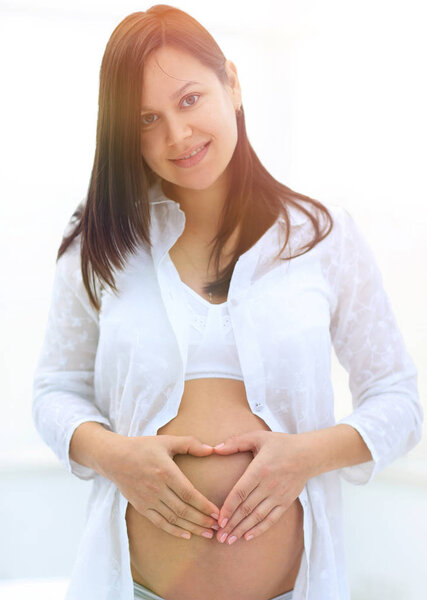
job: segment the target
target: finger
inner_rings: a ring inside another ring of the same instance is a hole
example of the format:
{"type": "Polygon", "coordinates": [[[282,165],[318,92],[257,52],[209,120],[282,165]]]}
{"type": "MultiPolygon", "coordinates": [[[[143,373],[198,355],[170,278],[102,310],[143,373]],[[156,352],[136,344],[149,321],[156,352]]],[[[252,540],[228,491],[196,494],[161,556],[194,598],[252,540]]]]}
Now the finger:
{"type": "Polygon", "coordinates": [[[189,532],[193,534],[207,538],[213,538],[214,532],[211,527],[205,526],[207,527],[200,526],[188,519],[180,516],[165,503],[161,499],[159,505],[154,509],[163,516],[170,525],[180,527],[185,532],[189,532]]]}
{"type": "Polygon", "coordinates": [[[230,544],[233,543],[251,529],[252,529],[267,518],[267,517],[278,504],[270,498],[266,498],[261,502],[249,513],[235,525],[232,523],[227,524],[227,531],[220,529],[217,534],[217,538],[222,543],[230,544]]]}
{"type": "Polygon", "coordinates": [[[213,447],[203,443],[194,436],[163,436],[165,437],[169,437],[168,443],[171,455],[180,454],[189,454],[200,457],[207,456],[214,452],[213,447]]]}
{"type": "MultiPolygon", "coordinates": [[[[218,540],[224,539],[223,534],[228,534],[253,512],[257,513],[261,503],[264,511],[268,512],[277,504],[283,504],[283,497],[280,495],[280,502],[277,502],[277,494],[280,483],[278,479],[271,478],[269,473],[270,468],[267,464],[260,468],[260,464],[253,461],[240,480],[241,485],[245,486],[245,477],[251,477],[250,485],[252,485],[251,481],[258,484],[254,488],[232,513],[225,524],[222,514],[229,498],[226,499],[217,522],[222,526],[217,535],[218,540]],[[268,505],[262,504],[267,500],[268,505]]],[[[245,495],[240,491],[239,496],[245,495]]],[[[264,518],[264,513],[259,518],[264,518]]],[[[239,481],[235,484],[239,485],[239,481]]]]}
{"type": "Polygon", "coordinates": [[[166,488],[160,499],[179,519],[193,524],[196,529],[191,530],[198,534],[200,529],[200,534],[207,528],[219,530],[217,520],[202,513],[189,504],[183,502],[181,498],[179,498],[173,489],[166,487],[166,488]]]}
{"type": "Polygon", "coordinates": [[[239,505],[228,520],[225,526],[219,529],[216,536],[219,541],[223,543],[225,540],[224,534],[229,535],[234,529],[238,527],[240,523],[252,515],[255,520],[250,526],[254,525],[268,513],[277,503],[268,495],[267,495],[264,487],[259,485],[250,493],[246,500],[239,505]],[[255,518],[259,515],[259,519],[255,518]]]}
{"type": "Polygon", "coordinates": [[[241,503],[245,502],[248,497],[257,487],[262,481],[262,477],[260,477],[257,465],[254,466],[254,460],[249,465],[244,473],[234,486],[226,498],[219,514],[218,523],[222,528],[226,527],[229,520],[241,503]]]}
{"type": "Polygon", "coordinates": [[[189,531],[171,523],[160,513],[156,510],[152,509],[148,509],[142,513],[142,514],[157,527],[162,530],[176,537],[187,539],[191,539],[191,534],[189,531]]]}
{"type": "Polygon", "coordinates": [[[246,524],[243,522],[239,525],[239,529],[236,534],[234,531],[230,537],[231,538],[234,534],[238,539],[241,538],[245,540],[245,541],[249,541],[259,536],[264,533],[273,525],[278,522],[289,506],[282,505],[274,507],[271,511],[262,521],[258,523],[254,526],[249,526],[249,529],[246,528],[246,524]]]}
{"type": "Polygon", "coordinates": [[[216,520],[212,515],[219,515],[220,509],[196,489],[175,463],[172,466],[166,477],[165,482],[169,488],[173,490],[178,497],[185,503],[192,506],[199,511],[202,515],[206,515],[216,520]]]}
{"type": "Polygon", "coordinates": [[[215,453],[227,455],[228,454],[247,451],[253,451],[259,447],[260,439],[260,431],[254,431],[248,433],[232,436],[220,444],[216,445],[214,448],[215,453]]]}
{"type": "Polygon", "coordinates": [[[178,526],[171,522],[160,513],[156,510],[152,509],[147,509],[143,514],[146,518],[150,520],[155,526],[164,531],[176,537],[187,539],[191,539],[192,535],[190,531],[186,528],[182,528],[178,526]]]}

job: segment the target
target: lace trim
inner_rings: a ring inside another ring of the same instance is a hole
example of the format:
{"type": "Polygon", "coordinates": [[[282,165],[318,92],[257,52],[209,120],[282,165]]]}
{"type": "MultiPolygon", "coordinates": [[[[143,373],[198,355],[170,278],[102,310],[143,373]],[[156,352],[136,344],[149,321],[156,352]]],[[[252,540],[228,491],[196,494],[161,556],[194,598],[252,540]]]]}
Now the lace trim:
{"type": "MultiPolygon", "coordinates": [[[[205,332],[207,321],[207,317],[197,314],[191,313],[191,324],[195,329],[201,333],[205,332]]],[[[231,319],[229,315],[222,315],[221,319],[222,331],[226,333],[230,330],[232,326],[231,319]]]]}

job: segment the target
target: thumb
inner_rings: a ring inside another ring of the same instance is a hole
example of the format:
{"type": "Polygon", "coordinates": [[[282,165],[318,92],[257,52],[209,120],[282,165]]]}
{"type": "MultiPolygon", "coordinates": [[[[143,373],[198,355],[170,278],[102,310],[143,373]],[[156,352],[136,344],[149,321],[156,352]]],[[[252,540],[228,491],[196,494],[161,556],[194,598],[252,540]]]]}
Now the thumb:
{"type": "Polygon", "coordinates": [[[214,446],[215,453],[224,455],[247,451],[253,451],[256,449],[258,441],[256,436],[257,432],[255,430],[254,432],[244,433],[246,434],[236,435],[232,436],[226,440],[221,444],[214,446]]]}
{"type": "Polygon", "coordinates": [[[174,438],[171,447],[173,454],[190,454],[196,456],[201,457],[209,455],[213,453],[213,447],[209,445],[202,443],[199,439],[194,436],[170,436],[174,438]]]}

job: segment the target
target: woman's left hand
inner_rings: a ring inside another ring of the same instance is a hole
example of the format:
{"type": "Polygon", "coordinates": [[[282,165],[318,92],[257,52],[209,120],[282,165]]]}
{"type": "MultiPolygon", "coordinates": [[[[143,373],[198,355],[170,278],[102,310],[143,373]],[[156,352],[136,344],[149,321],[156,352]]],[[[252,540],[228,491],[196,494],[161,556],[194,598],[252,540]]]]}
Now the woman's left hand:
{"type": "Polygon", "coordinates": [[[221,448],[215,447],[215,452],[220,455],[225,455],[252,450],[254,458],[228,495],[220,511],[218,523],[221,527],[216,534],[217,540],[230,544],[243,536],[245,540],[261,535],[277,522],[300,494],[306,482],[313,474],[310,469],[311,459],[304,434],[291,434],[260,430],[229,437],[221,448]],[[224,527],[223,523],[224,519],[229,519],[224,527]],[[224,533],[228,536],[223,539],[224,533]]]}

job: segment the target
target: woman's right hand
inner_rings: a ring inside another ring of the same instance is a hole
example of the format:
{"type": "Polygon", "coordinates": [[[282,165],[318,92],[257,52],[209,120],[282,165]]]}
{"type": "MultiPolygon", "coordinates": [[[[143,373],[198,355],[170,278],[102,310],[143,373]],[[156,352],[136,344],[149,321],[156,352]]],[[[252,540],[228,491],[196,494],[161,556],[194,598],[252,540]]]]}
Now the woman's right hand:
{"type": "Polygon", "coordinates": [[[139,436],[135,437],[117,436],[114,441],[115,446],[113,453],[114,459],[109,461],[108,467],[103,469],[105,474],[117,487],[139,513],[151,521],[154,525],[176,537],[191,537],[191,533],[201,535],[213,526],[218,529],[217,521],[211,514],[219,514],[219,509],[196,489],[173,460],[175,454],[189,454],[200,457],[213,454],[213,448],[204,446],[195,436],[156,435],[158,436],[139,436]]]}

